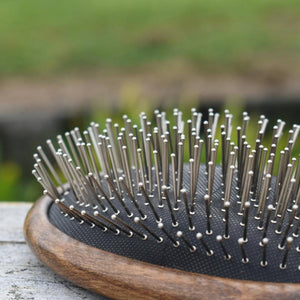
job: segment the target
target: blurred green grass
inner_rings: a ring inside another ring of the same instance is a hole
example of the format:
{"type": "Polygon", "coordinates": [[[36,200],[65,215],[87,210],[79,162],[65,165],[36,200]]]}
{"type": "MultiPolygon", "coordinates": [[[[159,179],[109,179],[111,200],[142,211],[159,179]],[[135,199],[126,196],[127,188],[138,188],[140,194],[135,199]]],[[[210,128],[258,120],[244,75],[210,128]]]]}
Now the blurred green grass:
{"type": "MultiPolygon", "coordinates": [[[[300,2],[295,0],[280,1],[262,0],[255,0],[247,2],[236,0],[223,1],[219,0],[206,1],[184,0],[162,1],[154,0],[147,2],[135,0],[110,0],[94,1],[63,0],[59,1],[39,0],[1,0],[0,5],[0,78],[31,77],[52,77],[77,73],[81,76],[103,70],[127,71],[137,68],[141,70],[154,67],[166,69],[171,65],[186,66],[202,72],[250,74],[253,70],[272,66],[271,71],[275,73],[280,70],[295,69],[300,65],[300,2]]],[[[41,189],[33,177],[25,178],[21,167],[12,161],[5,161],[0,160],[0,200],[17,201],[34,201],[41,193],[41,189]]],[[[137,112],[143,110],[152,114],[152,108],[145,106],[146,101],[135,94],[125,92],[120,98],[120,106],[114,111],[99,110],[93,111],[92,119],[100,122],[110,115],[114,121],[120,121],[124,112],[137,121],[137,112]]],[[[256,126],[249,128],[248,134],[253,146],[256,126]]],[[[242,108],[231,106],[231,110],[241,113],[242,108]]],[[[190,108],[190,104],[181,106],[187,114],[190,108]]],[[[251,124],[259,117],[251,115],[251,124]]],[[[281,147],[287,141],[283,137],[281,147]]],[[[294,154],[299,153],[299,144],[294,154]]],[[[30,158],[33,153],[27,153],[30,158]]],[[[91,119],[82,121],[87,123],[91,119]]]]}
{"type": "Polygon", "coordinates": [[[300,1],[289,1],[254,0],[246,2],[235,0],[223,1],[219,0],[209,1],[181,0],[163,1],[153,0],[149,2],[134,0],[110,0],[94,1],[63,0],[59,1],[33,0],[1,0],[0,5],[0,76],[4,77],[25,75],[40,76],[53,76],[59,73],[66,74],[73,72],[89,72],[102,69],[142,68],[153,65],[184,64],[203,71],[236,72],[247,72],[255,65],[275,63],[284,66],[300,62],[300,17],[300,1]]]}

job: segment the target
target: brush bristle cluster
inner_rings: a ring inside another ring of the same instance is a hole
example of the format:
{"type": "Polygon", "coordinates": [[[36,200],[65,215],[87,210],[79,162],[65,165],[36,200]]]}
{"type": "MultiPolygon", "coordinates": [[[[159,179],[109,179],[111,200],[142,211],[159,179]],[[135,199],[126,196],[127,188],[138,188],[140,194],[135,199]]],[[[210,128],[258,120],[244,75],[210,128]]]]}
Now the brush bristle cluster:
{"type": "Polygon", "coordinates": [[[133,122],[124,114],[122,127],[108,119],[103,125],[92,123],[82,135],[78,128],[57,137],[57,146],[48,139],[47,144],[53,157],[49,159],[40,145],[34,155],[35,163],[33,173],[44,189],[44,193],[52,198],[66,216],[88,224],[95,228],[140,239],[167,243],[176,247],[184,247],[194,253],[200,249],[212,257],[217,246],[221,249],[226,262],[232,259],[230,243],[237,245],[240,250],[240,257],[236,258],[239,262],[248,263],[247,244],[252,242],[249,233],[254,227],[259,240],[257,255],[261,256],[260,263],[263,268],[268,265],[268,248],[271,230],[275,231],[276,245],[281,253],[281,262],[277,268],[286,269],[289,255],[292,251],[300,251],[299,246],[296,242],[299,234],[300,167],[299,158],[292,157],[300,127],[296,124],[283,136],[284,123],[281,119],[273,126],[270,147],[265,146],[265,138],[268,122],[267,118],[261,114],[257,123],[251,124],[249,115],[243,112],[241,126],[233,128],[233,117],[227,109],[222,117],[210,108],[208,112],[208,119],[203,121],[203,115],[192,108],[190,118],[185,122],[181,111],[175,108],[169,121],[165,112],[155,111],[150,120],[144,112],[140,114],[140,127],[133,122]],[[233,215],[239,219],[240,238],[230,242],[232,229],[231,219],[233,215]],[[250,145],[247,141],[247,132],[250,126],[256,131],[255,145],[250,145]],[[214,229],[216,206],[222,218],[218,227],[214,229]],[[158,223],[155,230],[147,225],[148,214],[158,223]],[[70,193],[74,194],[73,203],[66,202],[65,198],[70,193]],[[216,243],[213,247],[207,240],[213,236],[216,243]],[[279,141],[285,142],[283,149],[279,149],[279,141]],[[220,197],[214,197],[216,191],[220,191],[220,197]],[[188,239],[192,231],[195,239],[188,239]],[[50,161],[55,161],[58,171],[50,161]],[[167,226],[166,222],[171,222],[173,226],[167,226]],[[168,220],[162,218],[168,213],[168,220]],[[183,217],[188,222],[180,222],[183,217]]]}

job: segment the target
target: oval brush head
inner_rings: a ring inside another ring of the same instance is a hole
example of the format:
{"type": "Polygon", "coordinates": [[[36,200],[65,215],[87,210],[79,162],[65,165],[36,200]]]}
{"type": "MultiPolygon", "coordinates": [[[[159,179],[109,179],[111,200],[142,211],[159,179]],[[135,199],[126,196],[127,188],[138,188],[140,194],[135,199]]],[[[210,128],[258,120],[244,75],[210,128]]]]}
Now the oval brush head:
{"type": "Polygon", "coordinates": [[[219,298],[238,297],[268,297],[278,295],[291,298],[300,296],[300,256],[299,237],[300,163],[292,154],[300,128],[296,125],[290,130],[283,150],[278,147],[285,123],[279,119],[274,127],[270,146],[266,147],[264,139],[268,121],[264,116],[260,116],[257,125],[249,124],[250,118],[247,113],[243,113],[242,124],[232,131],[232,116],[227,109],[222,120],[224,125],[218,126],[220,116],[210,108],[207,121],[202,122],[202,114],[193,109],[191,119],[183,122],[181,110],[174,109],[172,121],[168,121],[165,112],[156,111],[151,121],[144,113],[140,114],[140,130],[127,116],[123,116],[124,128],[112,123],[112,119],[107,119],[103,131],[98,124],[92,123],[88,129],[81,134],[78,128],[57,137],[58,147],[48,140],[47,144],[59,170],[59,175],[41,147],[37,148],[33,173],[44,189],[44,196],[28,216],[25,226],[25,234],[30,245],[40,258],[56,271],[75,283],[108,296],[119,298],[126,297],[207,298],[217,294],[219,298]],[[256,136],[255,144],[251,147],[247,140],[248,125],[255,126],[256,136]],[[106,283],[112,279],[111,286],[116,292],[104,288],[106,283]],[[115,282],[118,272],[127,274],[115,282]],[[69,182],[63,185],[60,174],[69,182]],[[46,246],[47,239],[53,243],[51,247],[46,246]],[[66,265],[72,265],[72,271],[68,272],[66,265]],[[59,251],[69,252],[60,257],[59,251]],[[35,212],[42,218],[42,222],[35,216],[35,212]],[[46,248],[52,253],[42,254],[46,248]],[[41,230],[42,223],[47,229],[41,230]],[[60,243],[65,244],[62,251],[60,243]]]}

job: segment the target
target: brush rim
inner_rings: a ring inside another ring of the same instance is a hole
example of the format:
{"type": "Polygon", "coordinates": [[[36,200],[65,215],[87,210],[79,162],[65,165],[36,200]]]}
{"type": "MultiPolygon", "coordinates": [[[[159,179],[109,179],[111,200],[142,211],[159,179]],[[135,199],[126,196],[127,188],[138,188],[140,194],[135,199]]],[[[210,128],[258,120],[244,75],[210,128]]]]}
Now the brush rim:
{"type": "Polygon", "coordinates": [[[34,254],[48,267],[67,280],[79,286],[105,296],[116,299],[122,299],[130,297],[130,299],[200,299],[210,299],[214,297],[221,299],[241,299],[276,298],[295,299],[300,297],[300,284],[288,283],[257,282],[253,281],[230,279],[182,271],[152,264],[121,256],[87,245],[65,234],[51,224],[48,218],[48,209],[53,202],[49,196],[45,195],[40,198],[32,207],[28,213],[24,225],[24,235],[27,242],[34,254]]]}

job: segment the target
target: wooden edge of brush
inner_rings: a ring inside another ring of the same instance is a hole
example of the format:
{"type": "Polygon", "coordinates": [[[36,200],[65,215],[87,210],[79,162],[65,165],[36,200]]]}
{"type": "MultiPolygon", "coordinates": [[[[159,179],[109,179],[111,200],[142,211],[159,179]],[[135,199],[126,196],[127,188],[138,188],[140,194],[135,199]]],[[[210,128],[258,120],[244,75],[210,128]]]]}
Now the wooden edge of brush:
{"type": "Polygon", "coordinates": [[[48,209],[53,201],[47,196],[43,196],[31,208],[26,218],[24,226],[24,234],[27,242],[34,253],[42,262],[61,276],[77,285],[105,296],[117,299],[219,299],[295,299],[300,298],[300,284],[257,282],[222,278],[182,271],[139,261],[121,256],[89,246],[66,235],[51,224],[48,219],[48,209]]]}

